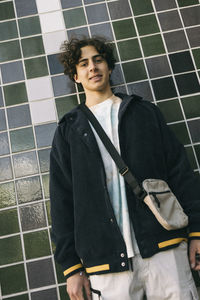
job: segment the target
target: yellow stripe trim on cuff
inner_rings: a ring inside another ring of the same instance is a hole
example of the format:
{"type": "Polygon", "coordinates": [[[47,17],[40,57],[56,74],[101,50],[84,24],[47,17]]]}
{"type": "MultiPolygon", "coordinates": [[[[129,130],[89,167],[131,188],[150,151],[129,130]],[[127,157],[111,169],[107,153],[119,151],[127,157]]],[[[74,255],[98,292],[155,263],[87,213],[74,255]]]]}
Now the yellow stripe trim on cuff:
{"type": "Polygon", "coordinates": [[[179,243],[182,241],[187,241],[187,238],[177,238],[169,240],[159,243],[158,242],[158,247],[161,248],[162,248],[172,245],[179,243]]]}
{"type": "Polygon", "coordinates": [[[189,233],[189,237],[196,237],[194,236],[199,237],[200,237],[200,232],[191,232],[193,233],[189,233]]]}
{"type": "Polygon", "coordinates": [[[65,277],[67,275],[72,272],[73,272],[73,271],[83,267],[82,264],[79,264],[75,265],[67,269],[63,272],[65,277]]]}
{"type": "Polygon", "coordinates": [[[110,265],[108,264],[103,264],[105,265],[93,266],[95,267],[86,268],[86,272],[89,273],[101,271],[110,270],[110,265]]]}

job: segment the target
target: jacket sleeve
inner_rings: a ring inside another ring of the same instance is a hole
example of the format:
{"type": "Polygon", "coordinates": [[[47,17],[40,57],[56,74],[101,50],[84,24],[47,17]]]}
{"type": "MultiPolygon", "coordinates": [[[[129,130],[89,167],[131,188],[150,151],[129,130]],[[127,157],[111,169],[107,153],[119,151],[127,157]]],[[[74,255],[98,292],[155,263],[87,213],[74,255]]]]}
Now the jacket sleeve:
{"type": "Polygon", "coordinates": [[[74,232],[74,207],[73,203],[72,182],[70,158],[70,152],[69,145],[66,141],[62,132],[63,128],[63,124],[60,124],[57,128],[54,136],[50,158],[50,192],[51,212],[52,224],[51,237],[56,246],[55,255],[56,262],[62,266],[64,275],[67,278],[76,273],[84,269],[80,261],[75,249],[74,232]]]}
{"type": "Polygon", "coordinates": [[[192,239],[200,239],[200,181],[198,176],[194,172],[191,168],[190,164],[188,160],[184,146],[180,143],[171,129],[167,126],[164,118],[158,107],[154,105],[157,116],[160,126],[164,148],[165,153],[166,165],[168,177],[168,183],[171,189],[176,196],[189,218],[189,237],[192,239]]]}

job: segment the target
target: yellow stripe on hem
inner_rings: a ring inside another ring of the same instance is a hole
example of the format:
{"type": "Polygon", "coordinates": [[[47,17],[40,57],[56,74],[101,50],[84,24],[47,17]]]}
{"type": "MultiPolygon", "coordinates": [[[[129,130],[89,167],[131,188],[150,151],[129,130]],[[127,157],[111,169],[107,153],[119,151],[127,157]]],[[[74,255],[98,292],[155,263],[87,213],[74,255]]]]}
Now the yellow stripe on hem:
{"type": "Polygon", "coordinates": [[[194,236],[199,237],[200,237],[200,232],[191,232],[193,233],[189,233],[189,237],[196,237],[194,236]]]}
{"type": "Polygon", "coordinates": [[[110,270],[110,265],[108,264],[103,264],[105,265],[93,266],[95,267],[86,268],[86,272],[89,273],[101,271],[110,270]]]}
{"type": "Polygon", "coordinates": [[[69,273],[73,272],[73,271],[83,267],[82,264],[78,264],[76,265],[75,265],[69,268],[63,272],[64,276],[68,275],[69,273]]]}
{"type": "Polygon", "coordinates": [[[187,238],[177,238],[169,240],[159,243],[158,242],[158,247],[161,248],[162,248],[172,245],[179,243],[182,241],[187,241],[187,238]]]}

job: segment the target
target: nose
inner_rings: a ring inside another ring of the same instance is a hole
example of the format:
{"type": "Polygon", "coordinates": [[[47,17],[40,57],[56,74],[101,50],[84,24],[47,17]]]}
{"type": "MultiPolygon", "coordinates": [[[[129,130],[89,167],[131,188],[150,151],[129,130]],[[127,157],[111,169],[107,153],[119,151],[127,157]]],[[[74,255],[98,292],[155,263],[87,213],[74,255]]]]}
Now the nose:
{"type": "Polygon", "coordinates": [[[95,62],[92,60],[89,62],[89,70],[90,72],[93,71],[97,70],[97,66],[95,62]]]}

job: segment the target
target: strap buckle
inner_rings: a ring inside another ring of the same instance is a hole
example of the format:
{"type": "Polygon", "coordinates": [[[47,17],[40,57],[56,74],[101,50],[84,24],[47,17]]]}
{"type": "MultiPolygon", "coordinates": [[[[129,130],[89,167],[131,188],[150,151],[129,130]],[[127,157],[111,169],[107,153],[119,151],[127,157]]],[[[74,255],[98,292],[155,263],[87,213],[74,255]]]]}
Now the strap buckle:
{"type": "Polygon", "coordinates": [[[123,177],[129,170],[128,166],[125,167],[119,170],[120,173],[123,177]]]}

